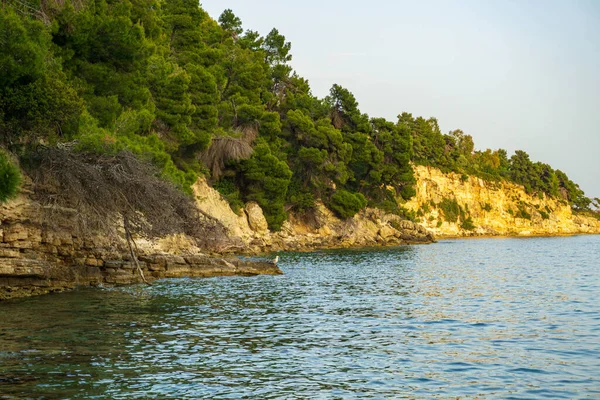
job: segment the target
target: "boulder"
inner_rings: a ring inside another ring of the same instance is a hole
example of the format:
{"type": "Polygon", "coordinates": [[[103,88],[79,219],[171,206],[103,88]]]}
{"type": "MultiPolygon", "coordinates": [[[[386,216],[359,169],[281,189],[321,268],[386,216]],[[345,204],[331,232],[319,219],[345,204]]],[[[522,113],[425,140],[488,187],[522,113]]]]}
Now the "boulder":
{"type": "Polygon", "coordinates": [[[258,233],[266,233],[268,230],[268,225],[262,210],[259,205],[255,202],[248,202],[244,208],[250,228],[254,231],[258,233]]]}
{"type": "Polygon", "coordinates": [[[398,236],[399,236],[399,232],[395,229],[388,225],[384,225],[386,226],[381,227],[378,233],[383,239],[387,241],[391,238],[398,236]]]}

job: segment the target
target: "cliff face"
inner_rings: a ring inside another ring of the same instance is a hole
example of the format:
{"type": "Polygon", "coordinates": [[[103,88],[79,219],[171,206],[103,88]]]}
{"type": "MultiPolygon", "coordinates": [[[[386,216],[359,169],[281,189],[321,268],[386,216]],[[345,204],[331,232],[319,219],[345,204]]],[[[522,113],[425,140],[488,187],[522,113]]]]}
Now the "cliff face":
{"type": "Polygon", "coordinates": [[[201,178],[193,187],[197,205],[200,210],[221,222],[227,229],[234,240],[243,243],[232,250],[240,252],[251,253],[285,250],[307,250],[319,248],[337,248],[382,245],[393,245],[409,243],[428,243],[434,241],[434,236],[422,226],[402,219],[395,215],[386,214],[378,209],[365,209],[350,219],[344,221],[339,219],[321,203],[317,203],[316,210],[309,215],[300,215],[292,213],[279,232],[270,232],[261,209],[256,203],[248,202],[240,215],[235,214],[226,201],[201,178]]]}
{"type": "Polygon", "coordinates": [[[405,206],[415,211],[422,225],[437,236],[510,235],[551,235],[589,233],[600,233],[600,221],[594,218],[572,214],[571,207],[562,201],[544,196],[540,197],[527,194],[521,186],[506,182],[488,182],[476,177],[469,177],[465,179],[458,174],[452,173],[445,174],[438,169],[430,167],[416,166],[415,170],[417,195],[405,206]],[[447,222],[441,202],[448,204],[455,200],[462,211],[464,219],[470,217],[473,225],[465,229],[461,218],[456,222],[447,222]]]}

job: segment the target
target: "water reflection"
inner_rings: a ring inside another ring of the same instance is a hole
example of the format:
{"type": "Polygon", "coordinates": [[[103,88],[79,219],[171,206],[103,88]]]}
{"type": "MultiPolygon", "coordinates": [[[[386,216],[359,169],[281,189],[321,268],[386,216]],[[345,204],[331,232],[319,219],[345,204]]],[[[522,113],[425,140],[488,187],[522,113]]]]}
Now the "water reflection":
{"type": "Polygon", "coordinates": [[[0,303],[0,398],[175,398],[421,398],[461,396],[491,398],[600,397],[600,344],[598,340],[600,313],[600,273],[594,263],[599,259],[600,237],[446,241],[433,246],[415,246],[386,249],[283,254],[281,265],[286,275],[274,277],[163,280],[151,288],[140,286],[115,289],[93,290],[0,303]]]}

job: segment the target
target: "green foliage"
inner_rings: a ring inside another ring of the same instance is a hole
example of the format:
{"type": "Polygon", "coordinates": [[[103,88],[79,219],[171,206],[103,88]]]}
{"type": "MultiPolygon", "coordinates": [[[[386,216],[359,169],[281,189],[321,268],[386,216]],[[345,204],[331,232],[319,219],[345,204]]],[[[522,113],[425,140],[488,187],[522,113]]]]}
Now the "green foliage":
{"type": "Polygon", "coordinates": [[[7,154],[0,149],[0,204],[16,196],[21,182],[21,176],[19,168],[11,162],[7,154]]]}
{"type": "Polygon", "coordinates": [[[222,28],[226,31],[234,33],[239,36],[243,31],[241,19],[235,15],[231,9],[226,9],[220,16],[218,20],[222,28]]]}
{"type": "Polygon", "coordinates": [[[292,181],[288,189],[288,202],[293,210],[300,212],[305,212],[314,209],[316,204],[316,200],[313,193],[307,188],[302,186],[302,185],[297,179],[292,181]]]}
{"type": "Polygon", "coordinates": [[[245,199],[256,201],[263,210],[270,229],[275,230],[279,230],[287,217],[285,210],[285,201],[288,188],[291,180],[292,174],[286,162],[279,159],[274,155],[266,142],[261,141],[255,148],[254,153],[251,158],[240,163],[240,167],[243,182],[242,186],[245,199]]]}
{"type": "Polygon", "coordinates": [[[3,4],[0,10],[0,35],[2,42],[0,49],[0,87],[9,87],[15,85],[25,85],[35,81],[44,75],[45,65],[44,61],[50,45],[50,35],[41,22],[21,17],[9,6],[3,4]]]}
{"type": "Polygon", "coordinates": [[[487,211],[488,212],[492,211],[492,205],[489,203],[487,202],[483,204],[482,203],[481,207],[483,211],[487,211]]]}
{"type": "Polygon", "coordinates": [[[214,183],[213,187],[227,200],[231,208],[236,214],[241,215],[244,206],[244,202],[242,201],[240,192],[238,188],[235,184],[233,180],[228,178],[224,178],[214,183]]]}
{"type": "Polygon", "coordinates": [[[527,209],[527,205],[523,203],[520,203],[518,206],[517,213],[516,211],[515,217],[524,219],[531,220],[531,215],[528,211],[527,209]]]}
{"type": "Polygon", "coordinates": [[[454,223],[458,221],[460,214],[461,216],[462,209],[458,203],[455,199],[444,198],[438,205],[439,209],[442,211],[444,218],[447,222],[454,223]]]}
{"type": "Polygon", "coordinates": [[[471,231],[475,229],[476,227],[473,222],[471,217],[470,216],[468,217],[462,221],[461,226],[461,228],[467,230],[471,231]]]}
{"type": "Polygon", "coordinates": [[[545,211],[544,210],[540,210],[539,212],[542,218],[542,219],[546,220],[550,218],[549,214],[545,211]]]}
{"type": "Polygon", "coordinates": [[[72,87],[67,83],[58,60],[50,52],[51,44],[49,31],[41,22],[18,15],[8,6],[2,6],[0,10],[0,37],[2,41],[0,48],[0,141],[16,149],[20,144],[29,143],[42,136],[49,136],[59,133],[67,133],[76,128],[76,122],[82,107],[81,101],[72,87]]]}
{"type": "Polygon", "coordinates": [[[417,220],[416,214],[414,210],[410,210],[404,207],[400,207],[400,212],[396,214],[398,215],[409,221],[416,222],[417,220]]]}
{"type": "Polygon", "coordinates": [[[305,191],[296,194],[290,197],[290,203],[296,210],[301,212],[311,210],[315,208],[315,200],[314,196],[311,192],[305,191]]]}
{"type": "Polygon", "coordinates": [[[352,217],[367,205],[367,201],[363,195],[359,193],[352,193],[345,190],[338,190],[330,197],[328,204],[329,208],[338,216],[343,219],[347,219],[352,217]]]}
{"type": "Polygon", "coordinates": [[[558,180],[561,193],[564,198],[578,211],[589,210],[590,205],[591,201],[584,193],[577,184],[570,180],[565,173],[559,170],[555,171],[558,180]]]}

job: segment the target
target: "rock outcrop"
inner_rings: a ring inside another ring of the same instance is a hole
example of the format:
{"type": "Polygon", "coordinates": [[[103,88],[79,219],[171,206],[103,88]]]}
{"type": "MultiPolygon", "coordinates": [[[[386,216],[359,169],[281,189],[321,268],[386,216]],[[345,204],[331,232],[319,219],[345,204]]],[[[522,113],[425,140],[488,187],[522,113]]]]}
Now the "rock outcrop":
{"type": "Polygon", "coordinates": [[[240,240],[244,244],[234,251],[246,253],[257,253],[284,250],[296,250],[301,251],[322,248],[338,248],[404,244],[411,243],[429,243],[435,240],[434,236],[422,226],[402,219],[395,215],[387,214],[381,210],[366,208],[349,220],[342,220],[338,218],[319,201],[314,211],[309,214],[298,214],[291,212],[289,220],[284,223],[280,232],[270,232],[261,209],[255,202],[248,203],[240,215],[233,212],[228,203],[201,178],[193,187],[198,208],[208,215],[220,221],[228,230],[231,236],[240,240]]]}
{"type": "MultiPolygon", "coordinates": [[[[51,225],[43,222],[41,205],[24,194],[0,207],[0,300],[67,290],[77,286],[130,284],[142,281],[141,275],[122,238],[110,238],[102,237],[86,238],[78,237],[73,231],[73,217],[76,210],[55,208],[51,225]]],[[[194,277],[271,274],[281,274],[281,270],[273,263],[245,261],[234,257],[213,256],[204,254],[183,236],[172,236],[154,241],[138,240],[139,265],[147,280],[187,276],[194,277]]]]}
{"type": "Polygon", "coordinates": [[[421,224],[438,237],[487,235],[492,236],[520,236],[600,233],[600,220],[592,217],[574,214],[571,208],[566,202],[543,195],[539,196],[526,193],[523,187],[509,182],[488,182],[474,176],[468,177],[453,173],[444,173],[435,168],[416,165],[415,169],[417,195],[405,206],[416,212],[421,224]],[[448,222],[440,205],[444,199],[455,201],[462,210],[465,218],[471,217],[472,226],[463,227],[463,220],[448,222]]]}

